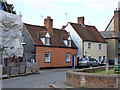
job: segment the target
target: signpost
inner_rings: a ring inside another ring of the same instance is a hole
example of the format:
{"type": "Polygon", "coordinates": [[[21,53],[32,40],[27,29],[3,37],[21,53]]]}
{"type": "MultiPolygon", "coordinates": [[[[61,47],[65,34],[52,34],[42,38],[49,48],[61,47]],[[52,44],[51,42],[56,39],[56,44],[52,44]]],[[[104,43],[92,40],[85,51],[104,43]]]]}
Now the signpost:
{"type": "Polygon", "coordinates": [[[106,64],[106,74],[108,74],[109,66],[108,60],[105,60],[106,64]]]}

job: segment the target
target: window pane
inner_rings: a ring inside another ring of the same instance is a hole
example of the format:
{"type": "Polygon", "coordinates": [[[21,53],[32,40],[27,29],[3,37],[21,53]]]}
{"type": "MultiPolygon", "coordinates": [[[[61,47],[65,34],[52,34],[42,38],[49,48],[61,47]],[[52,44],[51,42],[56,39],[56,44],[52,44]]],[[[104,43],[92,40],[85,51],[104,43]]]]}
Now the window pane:
{"type": "Polygon", "coordinates": [[[71,54],[67,53],[66,56],[66,62],[71,62],[71,54]]]}
{"type": "Polygon", "coordinates": [[[71,47],[71,40],[68,40],[68,47],[71,47]]]}
{"type": "Polygon", "coordinates": [[[88,49],[91,49],[91,43],[88,43],[88,49]]]}
{"type": "Polygon", "coordinates": [[[102,58],[103,57],[99,56],[99,60],[101,63],[102,58]]]}
{"type": "Polygon", "coordinates": [[[51,53],[45,53],[45,62],[50,62],[51,60],[50,61],[51,53]]]}
{"type": "Polygon", "coordinates": [[[103,56],[103,60],[107,59],[106,58],[106,56],[103,56]]]}
{"type": "Polygon", "coordinates": [[[103,49],[102,48],[102,44],[99,44],[99,50],[103,49]]]}
{"type": "Polygon", "coordinates": [[[45,44],[48,45],[50,44],[50,39],[51,38],[47,37],[45,39],[45,44]]]}

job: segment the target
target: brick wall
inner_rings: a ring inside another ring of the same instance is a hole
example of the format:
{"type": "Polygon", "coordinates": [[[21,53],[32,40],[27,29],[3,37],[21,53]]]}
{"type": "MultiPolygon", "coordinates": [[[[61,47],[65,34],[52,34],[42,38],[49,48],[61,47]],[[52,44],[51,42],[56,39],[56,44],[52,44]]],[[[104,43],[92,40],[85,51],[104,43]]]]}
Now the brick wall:
{"type": "Polygon", "coordinates": [[[119,85],[119,89],[120,88],[119,84],[120,86],[120,80],[119,82],[120,78],[120,75],[114,74],[98,74],[90,73],[80,72],[73,70],[69,71],[66,73],[66,80],[67,84],[68,84],[76,88],[82,88],[80,87],[89,88],[118,88],[119,85]]]}
{"type": "Polygon", "coordinates": [[[72,66],[72,59],[73,55],[76,55],[76,62],[75,62],[77,66],[77,49],[64,48],[52,47],[44,47],[36,46],[36,54],[40,54],[40,67],[61,67],[72,66]],[[49,63],[45,63],[45,53],[51,53],[51,62],[49,63]],[[66,62],[66,53],[71,53],[71,62],[67,63],[69,62],[66,62]]]}

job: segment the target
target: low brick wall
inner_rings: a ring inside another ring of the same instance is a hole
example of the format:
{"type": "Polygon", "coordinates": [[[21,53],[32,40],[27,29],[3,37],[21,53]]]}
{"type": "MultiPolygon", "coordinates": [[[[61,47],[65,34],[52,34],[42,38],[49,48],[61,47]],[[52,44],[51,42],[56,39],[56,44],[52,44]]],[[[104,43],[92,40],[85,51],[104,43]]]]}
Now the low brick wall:
{"type": "MultiPolygon", "coordinates": [[[[120,89],[120,74],[98,74],[83,72],[81,72],[85,70],[81,70],[77,69],[79,70],[71,70],[66,73],[66,80],[67,84],[72,86],[76,88],[82,88],[80,87],[89,88],[117,88],[119,87],[120,89]]],[[[92,71],[94,71],[93,68],[92,71]]],[[[97,70],[96,67],[95,69],[97,70]]]]}

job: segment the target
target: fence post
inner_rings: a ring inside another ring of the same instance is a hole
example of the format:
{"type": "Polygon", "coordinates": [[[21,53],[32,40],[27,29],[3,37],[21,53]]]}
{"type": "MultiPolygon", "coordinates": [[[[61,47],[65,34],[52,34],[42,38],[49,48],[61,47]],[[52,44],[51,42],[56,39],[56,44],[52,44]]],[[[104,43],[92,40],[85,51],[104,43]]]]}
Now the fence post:
{"type": "Polygon", "coordinates": [[[27,56],[25,56],[25,74],[27,74],[27,56]]]}
{"type": "Polygon", "coordinates": [[[9,78],[10,73],[10,69],[9,65],[10,61],[10,56],[8,56],[7,65],[7,77],[9,78]]]}

